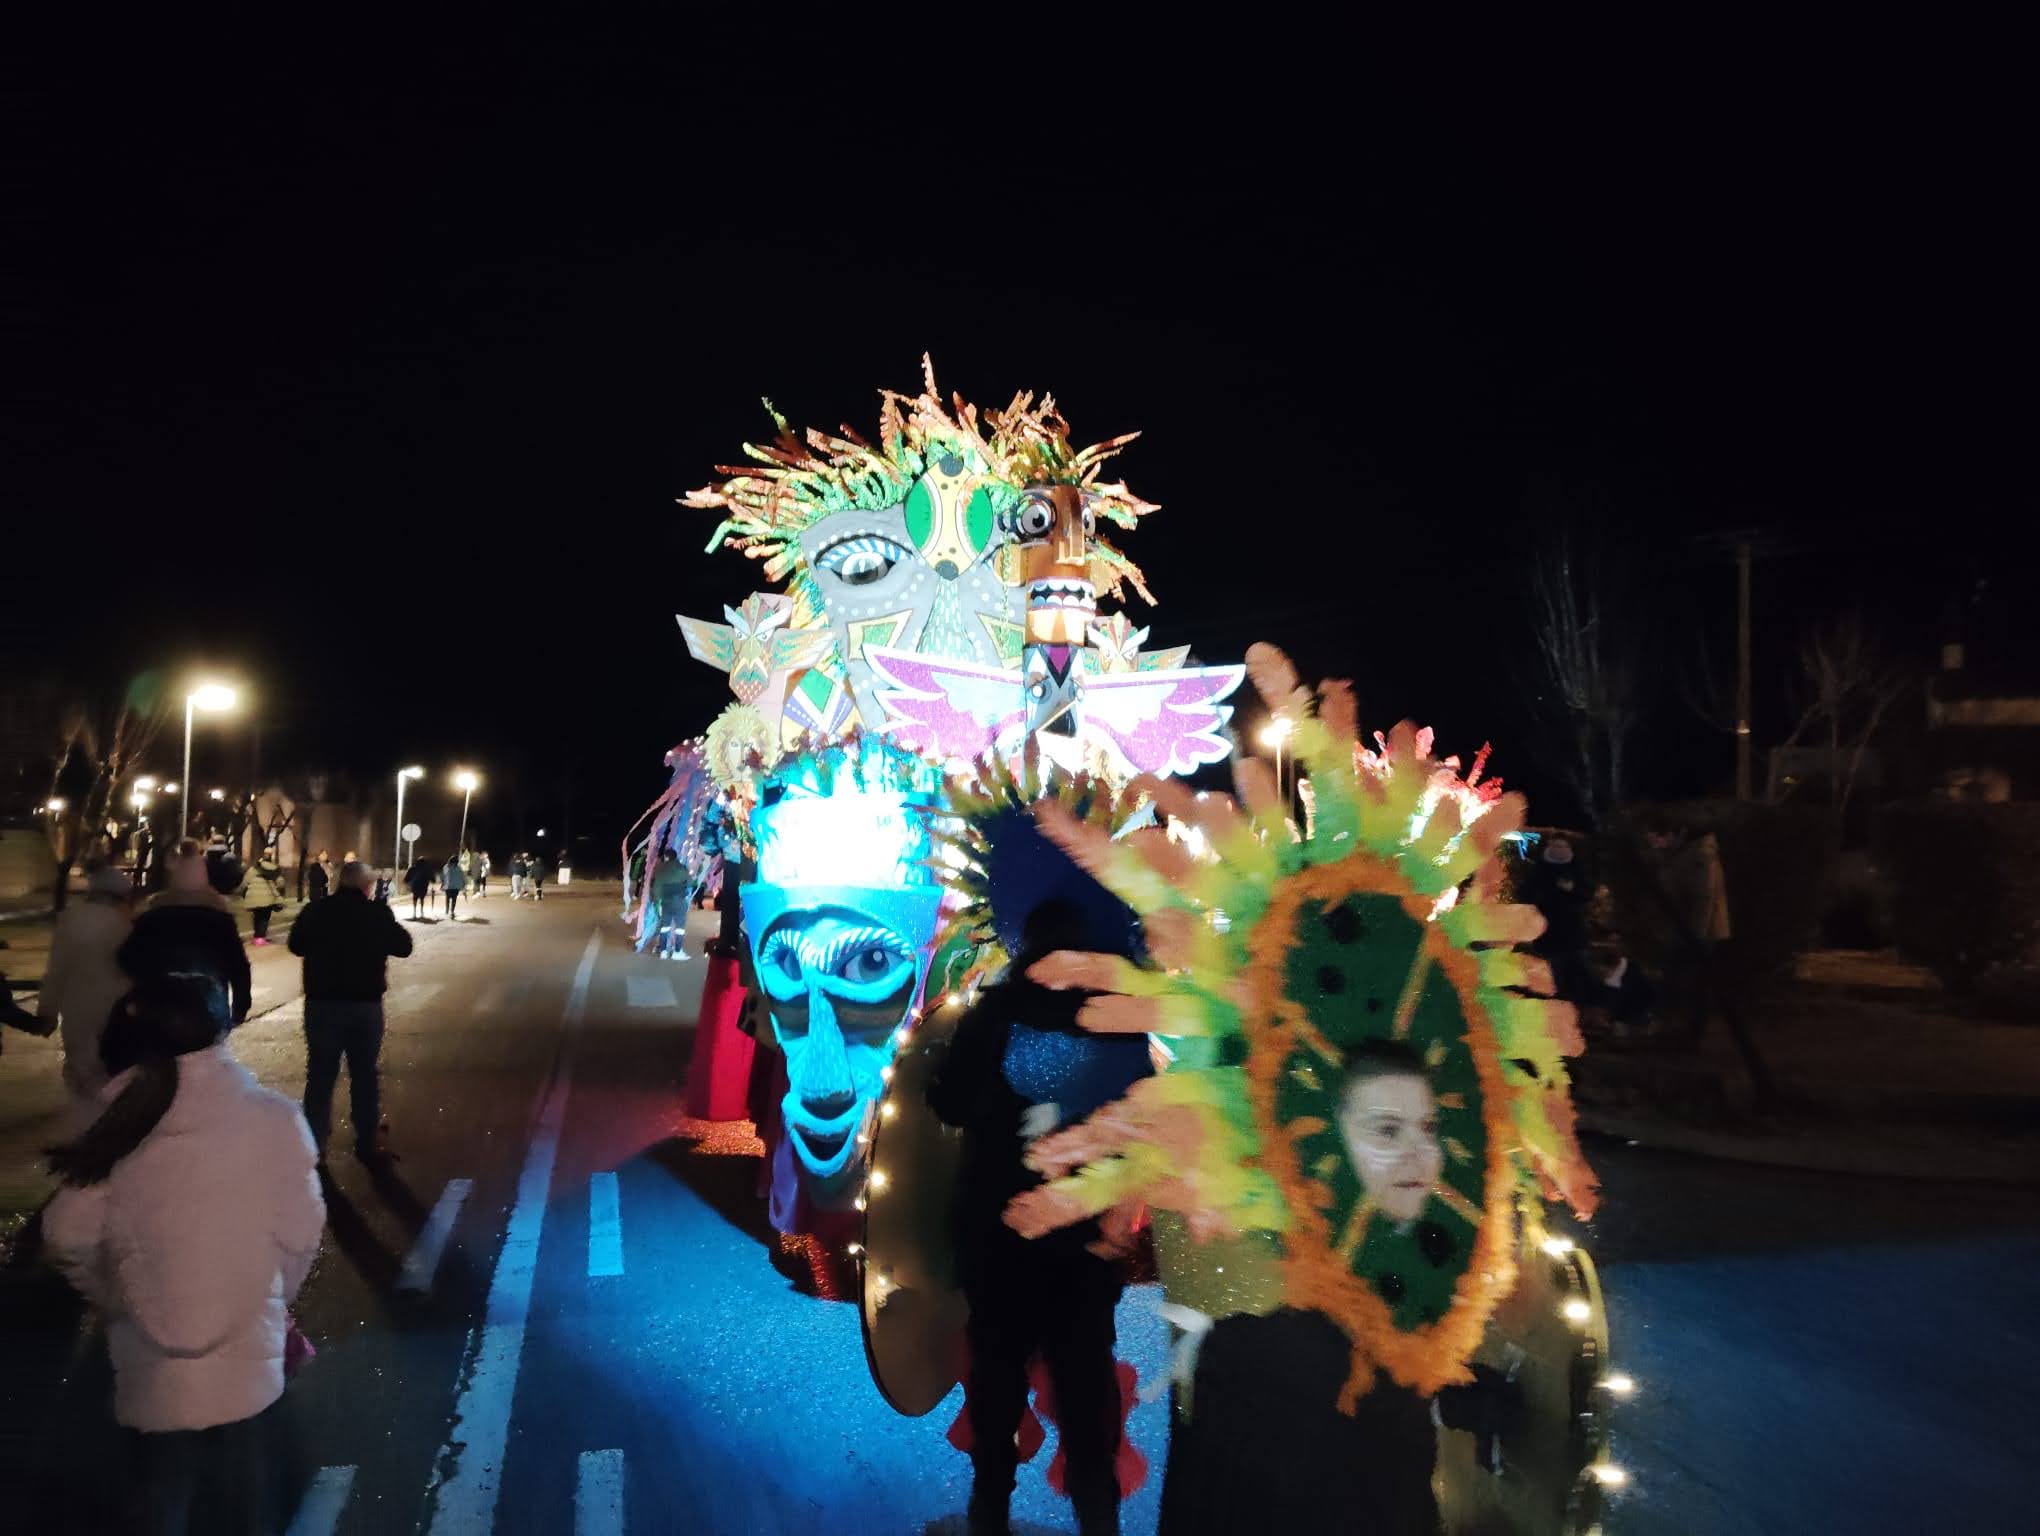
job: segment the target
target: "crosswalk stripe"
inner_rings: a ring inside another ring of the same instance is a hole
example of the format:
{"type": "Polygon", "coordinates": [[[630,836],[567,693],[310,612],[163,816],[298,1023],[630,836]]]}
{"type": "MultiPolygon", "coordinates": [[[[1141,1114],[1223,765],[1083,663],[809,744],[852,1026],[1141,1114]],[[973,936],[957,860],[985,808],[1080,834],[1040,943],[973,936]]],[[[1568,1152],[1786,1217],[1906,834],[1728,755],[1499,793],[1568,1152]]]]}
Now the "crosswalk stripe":
{"type": "Polygon", "coordinates": [[[622,1536],[624,1529],[623,1487],[624,1457],[620,1448],[580,1453],[575,1498],[575,1536],[622,1536]]]}
{"type": "Polygon", "coordinates": [[[396,1283],[396,1289],[401,1292],[423,1293],[430,1290],[439,1264],[463,1203],[472,1190],[472,1181],[468,1179],[449,1180],[407,1256],[396,1283]]]}
{"type": "Polygon", "coordinates": [[[317,1472],[287,1530],[286,1536],[331,1536],[345,1508],[357,1470],[354,1466],[328,1466],[317,1472]]]}
{"type": "Polygon", "coordinates": [[[618,1180],[614,1171],[594,1174],[590,1183],[590,1221],[587,1272],[590,1277],[622,1275],[624,1271],[620,1224],[620,1206],[618,1180]]]}

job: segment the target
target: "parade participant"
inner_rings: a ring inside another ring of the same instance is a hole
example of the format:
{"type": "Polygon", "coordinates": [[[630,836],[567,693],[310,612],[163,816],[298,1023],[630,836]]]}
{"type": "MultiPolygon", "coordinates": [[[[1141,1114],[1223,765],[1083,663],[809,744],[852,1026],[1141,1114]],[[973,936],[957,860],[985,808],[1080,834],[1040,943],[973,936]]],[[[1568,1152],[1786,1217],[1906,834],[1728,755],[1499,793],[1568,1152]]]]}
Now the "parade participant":
{"type": "Polygon", "coordinates": [[[52,1151],[51,1165],[62,1186],[43,1216],[43,1242],[52,1261],[104,1315],[114,1374],[114,1417],[130,1435],[132,1478],[127,1511],[136,1530],[185,1532],[195,1505],[209,1509],[208,1530],[238,1536],[277,1529],[267,1496],[274,1405],[284,1392],[288,1309],[317,1254],[324,1218],[310,1138],[294,1105],[256,1081],[224,1045],[208,982],[153,976],[139,983],[125,1004],[123,1034],[139,1054],[104,1113],[77,1139],[52,1151]]]}
{"type": "Polygon", "coordinates": [[[379,1111],[378,1059],[384,1031],[383,997],[387,987],[387,958],[410,956],[414,942],[387,907],[368,899],[374,872],[358,862],[344,866],[336,895],[301,914],[289,936],[289,950],[302,958],[308,1062],[303,1111],[322,1160],[330,1132],[332,1099],[343,1055],[347,1063],[356,1154],[366,1162],[390,1156],[379,1111]]]}
{"type": "MultiPolygon", "coordinates": [[[[1543,929],[1535,909],[1502,901],[1498,846],[1523,823],[1522,800],[1430,756],[1431,735],[1405,723],[1370,752],[1359,745],[1350,689],[1326,683],[1320,713],[1281,653],[1256,645],[1247,668],[1316,789],[1310,834],[1297,840],[1265,764],[1237,766],[1241,804],[1156,783],[1155,808],[1194,827],[1203,856],[1172,843],[1115,842],[1050,800],[1035,807],[1041,827],[1140,914],[1154,966],[1094,953],[1053,955],[1027,968],[1041,985],[1092,990],[1080,1022],[1107,1035],[1162,1033],[1177,1042],[1171,1067],[1077,1125],[1032,1144],[1025,1161],[1049,1180],[1012,1200],[1006,1220],[1024,1235],[1045,1235],[1138,1196],[1154,1207],[1158,1257],[1174,1320],[1202,1345],[1179,1353],[1177,1410],[1160,1526],[1165,1533],[1356,1530],[1423,1536],[1435,1530],[1433,1420],[1474,1430],[1489,1452],[1510,1433],[1510,1388],[1471,1366],[1497,1306],[1516,1283],[1516,1255],[1536,1249],[1543,1197],[1591,1214],[1596,1187],[1575,1140],[1564,1057],[1582,1048],[1572,1008],[1551,998],[1550,967],[1517,949],[1543,929]]],[[[1577,1485],[1594,1441],[1595,1405],[1567,1387],[1560,1488],[1577,1485]]],[[[1585,1327],[1553,1372],[1567,1384],[1588,1376],[1585,1327]]],[[[1576,1291],[1567,1303],[1590,1325],[1598,1303],[1576,1291]]]]}
{"type": "Polygon", "coordinates": [[[1097,1221],[1080,1222],[1032,1242],[1022,1241],[1002,1220],[1009,1200],[1042,1182],[1021,1160],[1029,1141],[1060,1123],[1057,1104],[1016,1091],[1013,1079],[1030,1077],[1027,1059],[1048,1036],[1085,1038],[1076,1017],[1085,993],[1054,992],[1026,978],[1025,967],[1052,953],[1086,945],[1085,925],[1075,907],[1054,900],[1036,907],[1025,919],[1023,946],[1008,979],[985,990],[956,1026],[950,1047],[928,1088],[928,1102],[944,1122],[964,1130],[964,1162],[952,1227],[959,1278],[969,1302],[969,1398],[974,1476],[967,1523],[972,1536],[1005,1533],[1017,1462],[1015,1439],[1029,1396],[1028,1362],[1039,1351],[1053,1383],[1069,1490],[1084,1536],[1117,1533],[1120,1492],[1114,1465],[1121,1434],[1121,1400],[1115,1365],[1115,1310],[1123,1284],[1117,1263],[1098,1251],[1103,1242],[1097,1221]]]}
{"type": "Polygon", "coordinates": [[[654,952],[667,958],[683,961],[689,959],[685,945],[685,928],[689,905],[688,899],[694,883],[686,867],[672,849],[666,848],[660,855],[653,869],[650,886],[656,912],[653,921],[655,927],[654,952]]]}
{"type": "Polygon", "coordinates": [[[243,1022],[253,1001],[248,957],[225,901],[210,882],[208,853],[193,839],[182,839],[169,864],[169,887],[152,898],[117,954],[122,969],[136,982],[174,974],[203,974],[212,985],[215,1012],[223,1029],[243,1022]]]}
{"type": "Polygon", "coordinates": [[[117,867],[101,863],[88,872],[84,898],[69,905],[57,923],[38,1001],[38,1018],[59,1030],[64,1050],[63,1081],[72,1098],[73,1114],[81,1127],[96,1113],[96,1099],[108,1080],[101,1062],[100,1042],[113,1009],[131,985],[116,956],[132,930],[133,885],[117,867]]]}

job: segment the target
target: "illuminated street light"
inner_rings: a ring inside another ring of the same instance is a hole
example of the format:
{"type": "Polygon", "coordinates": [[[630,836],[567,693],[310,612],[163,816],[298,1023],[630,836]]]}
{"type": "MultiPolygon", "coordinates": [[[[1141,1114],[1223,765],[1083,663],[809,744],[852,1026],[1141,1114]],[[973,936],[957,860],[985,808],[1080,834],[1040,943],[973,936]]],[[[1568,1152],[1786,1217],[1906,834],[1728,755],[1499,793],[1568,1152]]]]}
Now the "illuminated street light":
{"type": "Polygon", "coordinates": [[[215,787],[208,791],[208,798],[216,802],[220,802],[224,801],[225,795],[224,789],[215,787]]]}
{"type": "Polygon", "coordinates": [[[425,769],[421,766],[409,766],[399,770],[397,774],[396,826],[393,850],[393,867],[400,872],[404,866],[402,845],[404,820],[403,810],[407,780],[424,777],[425,769]]]}
{"type": "Polygon", "coordinates": [[[1258,738],[1260,744],[1274,752],[1278,791],[1285,798],[1283,755],[1286,742],[1294,730],[1294,721],[1282,716],[1275,716],[1260,731],[1258,738]]]}
{"type": "Polygon", "coordinates": [[[51,814],[60,814],[67,809],[68,801],[61,796],[53,796],[45,803],[45,809],[51,814]]]}
{"type": "Polygon", "coordinates": [[[473,792],[480,782],[478,775],[471,770],[461,770],[455,773],[453,781],[455,786],[464,792],[463,811],[457,849],[465,849],[465,832],[473,792]]]}
{"type": "MultiPolygon", "coordinates": [[[[186,786],[180,796],[180,822],[177,836],[183,837],[189,830],[188,786],[190,778],[192,738],[195,711],[217,713],[232,709],[236,703],[237,695],[231,687],[213,681],[201,684],[188,693],[186,699],[182,786],[186,786]]],[[[223,798],[223,793],[215,791],[213,799],[223,798]]]]}
{"type": "Polygon", "coordinates": [[[131,794],[131,802],[138,811],[145,810],[150,800],[150,791],[138,785],[131,794]]]}
{"type": "MultiPolygon", "coordinates": [[[[152,776],[145,775],[136,778],[134,782],[135,790],[145,792],[153,791],[157,786],[157,780],[152,776]]],[[[168,788],[174,791],[175,786],[173,785],[168,788]]]]}
{"type": "Polygon", "coordinates": [[[181,785],[177,782],[172,782],[161,786],[162,792],[166,794],[175,794],[180,793],[181,785]]]}

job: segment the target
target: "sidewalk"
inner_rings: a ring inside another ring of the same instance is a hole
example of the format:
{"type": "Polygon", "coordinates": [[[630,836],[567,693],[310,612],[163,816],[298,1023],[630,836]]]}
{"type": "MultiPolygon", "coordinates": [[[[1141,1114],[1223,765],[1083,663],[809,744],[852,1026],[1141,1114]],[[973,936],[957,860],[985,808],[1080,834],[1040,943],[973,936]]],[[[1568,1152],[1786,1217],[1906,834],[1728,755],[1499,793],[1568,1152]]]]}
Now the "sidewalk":
{"type": "Polygon", "coordinates": [[[2003,1010],[1946,993],[1930,976],[1887,955],[1825,952],[1803,956],[1797,976],[1766,1001],[1750,1022],[1760,1050],[1777,1082],[1779,1103],[1759,1114],[1741,1061],[1718,1018],[1697,1049],[1593,1037],[1574,1072],[1582,1128],[1652,1147],[1740,1161],[1894,1177],[2040,1184],[2040,1022],[2009,1022],[2003,1010]]]}

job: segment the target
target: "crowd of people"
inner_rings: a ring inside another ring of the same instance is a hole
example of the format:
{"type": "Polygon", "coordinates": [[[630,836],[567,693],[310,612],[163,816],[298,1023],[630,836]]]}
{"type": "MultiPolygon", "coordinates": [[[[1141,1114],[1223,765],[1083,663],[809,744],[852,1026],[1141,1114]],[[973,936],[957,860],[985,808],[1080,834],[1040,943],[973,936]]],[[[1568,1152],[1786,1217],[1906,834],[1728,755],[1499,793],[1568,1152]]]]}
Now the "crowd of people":
{"type": "MultiPolygon", "coordinates": [[[[60,1189],[38,1218],[43,1252],[103,1314],[114,1373],[114,1415],[129,1439],[128,1515],[135,1531],[272,1532],[270,1425],[287,1378],[312,1352],[289,1315],[324,1231],[326,1161],[339,1069],[349,1072],[353,1155],[372,1168],[394,1160],[377,1092],[388,959],[410,955],[414,941],[383,899],[378,871],[351,856],[336,869],[324,852],[304,870],[308,901],[289,927],[288,949],[302,960],[307,1071],[299,1103],[260,1085],[228,1044],[253,1004],[249,947],[267,944],[271,918],[285,905],[282,872],[265,854],[243,875],[194,839],[184,839],[166,861],[167,886],[145,902],[119,866],[97,863],[58,919],[35,1013],[8,1001],[7,1024],[60,1039],[68,1103],[49,1162],[60,1189]],[[234,903],[248,913],[251,933],[245,944],[234,903]]],[[[487,856],[450,861],[439,876],[451,904],[465,889],[485,890],[487,856]]]]}

